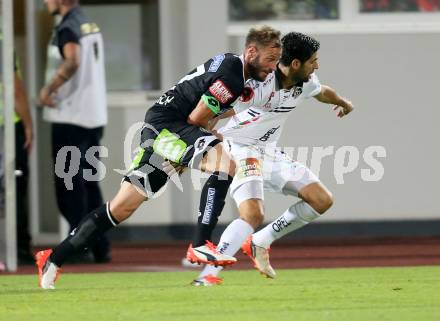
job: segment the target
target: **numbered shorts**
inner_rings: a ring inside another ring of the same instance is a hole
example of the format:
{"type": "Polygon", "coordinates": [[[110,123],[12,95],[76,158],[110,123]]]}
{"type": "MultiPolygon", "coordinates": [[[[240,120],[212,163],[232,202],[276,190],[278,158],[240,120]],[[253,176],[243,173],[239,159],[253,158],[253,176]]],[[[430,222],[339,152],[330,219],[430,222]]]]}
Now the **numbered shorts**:
{"type": "Polygon", "coordinates": [[[210,148],[221,142],[217,137],[199,127],[189,124],[174,113],[168,112],[162,107],[153,106],[147,113],[145,118],[146,122],[141,133],[141,148],[134,160],[130,169],[123,180],[131,183],[144,190],[149,198],[160,190],[166,183],[170,177],[163,170],[162,164],[166,159],[177,164],[192,168],[198,168],[201,161],[210,148]]]}
{"type": "Polygon", "coordinates": [[[236,174],[230,188],[230,192],[238,204],[247,199],[255,198],[264,199],[264,194],[263,190],[273,192],[293,195],[297,195],[302,188],[313,183],[320,182],[319,178],[309,170],[310,169],[301,163],[290,158],[278,147],[268,147],[264,148],[253,146],[248,146],[232,143],[228,140],[226,146],[228,146],[233,158],[236,162],[237,169],[236,174]],[[290,188],[288,191],[283,189],[287,183],[290,188]],[[241,188],[246,185],[255,185],[250,188],[241,188]],[[240,189],[240,195],[233,195],[240,189]],[[256,184],[252,182],[262,182],[262,184],[256,184]]]}

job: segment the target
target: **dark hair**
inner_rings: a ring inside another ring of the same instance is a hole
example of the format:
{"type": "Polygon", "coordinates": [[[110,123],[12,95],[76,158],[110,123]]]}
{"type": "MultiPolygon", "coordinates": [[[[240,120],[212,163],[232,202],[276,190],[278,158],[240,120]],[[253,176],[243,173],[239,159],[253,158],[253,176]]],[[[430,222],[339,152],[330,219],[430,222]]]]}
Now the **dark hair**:
{"type": "Polygon", "coordinates": [[[290,32],[284,36],[281,40],[282,44],[282,52],[280,60],[281,63],[286,66],[290,65],[293,60],[297,59],[303,62],[307,61],[314,53],[318,51],[320,47],[320,43],[315,39],[307,35],[301,33],[295,32],[290,32]]]}
{"type": "Polygon", "coordinates": [[[279,39],[281,32],[269,26],[264,25],[260,27],[250,29],[247,35],[245,44],[247,48],[251,44],[255,44],[259,46],[265,47],[269,45],[273,45],[273,47],[282,47],[279,39]]]}

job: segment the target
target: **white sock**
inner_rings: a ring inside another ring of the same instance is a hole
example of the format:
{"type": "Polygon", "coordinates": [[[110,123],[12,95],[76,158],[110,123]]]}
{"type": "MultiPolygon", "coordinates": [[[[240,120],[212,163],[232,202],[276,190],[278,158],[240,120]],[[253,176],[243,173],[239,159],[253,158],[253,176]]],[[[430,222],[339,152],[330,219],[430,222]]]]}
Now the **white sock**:
{"type": "MultiPolygon", "coordinates": [[[[241,219],[236,219],[229,224],[222,234],[219,242],[217,246],[217,250],[221,253],[233,256],[237,253],[241,246],[250,234],[251,235],[254,231],[253,227],[245,221],[241,219]]],[[[217,276],[223,268],[207,265],[202,271],[199,276],[199,278],[203,277],[209,274],[217,276]]]]}
{"type": "Polygon", "coordinates": [[[291,232],[301,228],[321,216],[309,204],[303,201],[300,201],[289,208],[279,217],[258,232],[253,234],[253,242],[258,246],[268,248],[276,240],[291,232]]]}

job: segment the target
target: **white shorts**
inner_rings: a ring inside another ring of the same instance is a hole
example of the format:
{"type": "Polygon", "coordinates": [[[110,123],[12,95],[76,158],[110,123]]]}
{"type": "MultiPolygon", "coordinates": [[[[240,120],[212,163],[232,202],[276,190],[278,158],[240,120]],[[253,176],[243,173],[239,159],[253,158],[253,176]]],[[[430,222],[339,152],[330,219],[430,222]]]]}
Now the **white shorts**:
{"type": "MultiPolygon", "coordinates": [[[[263,187],[265,191],[288,194],[296,194],[304,187],[313,183],[320,182],[319,178],[309,170],[310,169],[301,163],[290,158],[278,147],[268,147],[264,148],[256,146],[250,146],[235,144],[229,141],[225,141],[225,147],[229,147],[230,152],[236,162],[237,172],[231,185],[230,192],[233,196],[236,189],[245,183],[253,181],[263,181],[263,187]],[[283,189],[288,182],[292,189],[287,193],[283,189]]],[[[259,198],[265,194],[261,191],[260,193],[253,193],[256,195],[249,195],[244,199],[259,198]]],[[[255,190],[255,188],[247,190],[255,190]]]]}

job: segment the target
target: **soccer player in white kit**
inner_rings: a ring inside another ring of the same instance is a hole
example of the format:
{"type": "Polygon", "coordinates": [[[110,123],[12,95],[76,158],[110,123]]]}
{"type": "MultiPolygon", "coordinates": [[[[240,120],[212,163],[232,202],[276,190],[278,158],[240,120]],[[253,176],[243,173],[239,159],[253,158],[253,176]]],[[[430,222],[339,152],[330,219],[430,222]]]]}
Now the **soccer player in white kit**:
{"type": "MultiPolygon", "coordinates": [[[[230,192],[237,204],[241,216],[229,224],[223,233],[217,247],[221,253],[233,256],[241,247],[252,260],[259,271],[267,277],[274,278],[276,274],[270,264],[268,250],[271,244],[277,239],[306,225],[316,219],[330,208],[333,202],[332,194],[308,168],[299,162],[292,160],[276,146],[289,113],[305,100],[312,97],[323,103],[333,104],[338,117],[343,117],[354,109],[352,103],[339,95],[330,87],[322,85],[314,72],[318,67],[318,56],[319,42],[311,37],[300,33],[292,32],[282,38],[282,54],[277,70],[268,75],[265,82],[249,81],[239,103],[234,108],[235,115],[219,131],[229,146],[237,167],[236,174],[230,188],[230,192]],[[284,213],[258,232],[254,233],[255,228],[262,223],[264,215],[263,203],[264,197],[264,190],[296,196],[302,199],[288,208],[284,213]]],[[[222,283],[222,279],[218,277],[221,267],[206,266],[197,279],[191,284],[206,286],[222,283]]]]}

